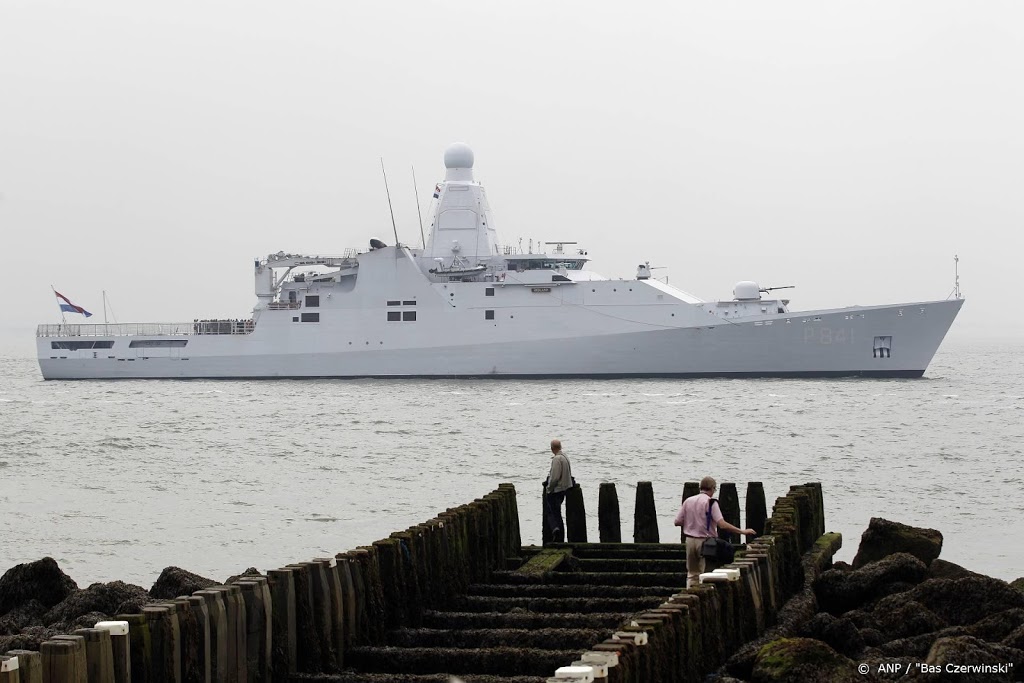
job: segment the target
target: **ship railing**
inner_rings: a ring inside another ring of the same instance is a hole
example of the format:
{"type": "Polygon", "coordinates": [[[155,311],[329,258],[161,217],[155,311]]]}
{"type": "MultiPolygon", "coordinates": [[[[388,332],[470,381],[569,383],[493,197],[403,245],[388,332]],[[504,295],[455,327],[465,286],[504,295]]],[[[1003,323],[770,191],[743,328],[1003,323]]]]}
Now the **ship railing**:
{"type": "Polygon", "coordinates": [[[114,336],[180,336],[203,335],[242,335],[252,333],[256,323],[251,319],[228,319],[226,320],[197,320],[185,323],[129,323],[107,324],[42,324],[37,326],[37,337],[91,337],[114,336]]]}
{"type": "Polygon", "coordinates": [[[272,301],[267,304],[267,308],[271,310],[294,309],[299,309],[301,306],[301,302],[297,301],[272,301]]]}

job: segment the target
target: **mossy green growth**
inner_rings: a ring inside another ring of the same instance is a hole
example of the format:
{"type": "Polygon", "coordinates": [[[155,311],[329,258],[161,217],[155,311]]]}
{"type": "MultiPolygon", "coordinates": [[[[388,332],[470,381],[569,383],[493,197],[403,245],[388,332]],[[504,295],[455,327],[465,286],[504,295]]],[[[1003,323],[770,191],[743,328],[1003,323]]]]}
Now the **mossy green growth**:
{"type": "Polygon", "coordinates": [[[761,648],[758,652],[752,673],[752,680],[758,683],[850,683],[863,680],[863,676],[858,673],[856,664],[821,641],[807,638],[784,638],[772,641],[761,648]]]}
{"type": "Polygon", "coordinates": [[[532,557],[519,568],[515,573],[541,577],[557,568],[573,554],[570,548],[559,548],[557,549],[547,549],[543,550],[532,557]]]}

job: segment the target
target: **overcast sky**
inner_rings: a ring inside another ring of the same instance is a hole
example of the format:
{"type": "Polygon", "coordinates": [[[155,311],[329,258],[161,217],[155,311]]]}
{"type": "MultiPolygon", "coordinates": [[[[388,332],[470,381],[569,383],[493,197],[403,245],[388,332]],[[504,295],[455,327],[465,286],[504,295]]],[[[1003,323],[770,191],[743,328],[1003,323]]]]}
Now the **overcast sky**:
{"type": "Polygon", "coordinates": [[[641,261],[664,267],[671,283],[706,299],[729,298],[737,280],[792,286],[793,309],[944,299],[953,288],[953,254],[961,255],[961,286],[968,300],[949,338],[1024,337],[1024,317],[1016,310],[1024,213],[1024,2],[597,3],[593,2],[288,2],[64,3],[0,0],[0,230],[7,294],[0,323],[0,353],[32,356],[35,323],[60,321],[51,285],[102,318],[102,289],[121,323],[247,316],[254,302],[251,259],[273,252],[339,253],[376,237],[394,241],[378,161],[385,158],[402,241],[419,243],[410,166],[415,166],[423,201],[443,175],[442,152],[451,141],[466,141],[476,152],[476,176],[487,186],[501,241],[574,239],[589,250],[594,271],[630,278],[641,261]]]}

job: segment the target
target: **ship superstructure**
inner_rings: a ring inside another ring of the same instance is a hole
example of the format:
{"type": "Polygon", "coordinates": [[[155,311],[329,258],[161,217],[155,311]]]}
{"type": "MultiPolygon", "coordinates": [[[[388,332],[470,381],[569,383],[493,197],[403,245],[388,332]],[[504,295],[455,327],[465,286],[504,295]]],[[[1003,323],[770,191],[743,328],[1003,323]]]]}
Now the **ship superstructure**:
{"type": "Polygon", "coordinates": [[[587,269],[588,253],[572,242],[507,246],[500,244],[484,187],[473,178],[474,153],[465,145],[454,144],[445,153],[446,179],[438,185],[429,235],[421,249],[372,239],[368,251],[325,256],[276,253],[254,262],[256,304],[249,318],[226,320],[198,319],[183,323],[39,325],[37,332],[39,363],[45,379],[170,378],[463,377],[522,378],[559,377],[856,376],[921,377],[961,307],[962,299],[797,312],[753,281],[738,282],[731,301],[706,302],[653,277],[648,263],[639,265],[635,279],[609,279],[587,269]]]}

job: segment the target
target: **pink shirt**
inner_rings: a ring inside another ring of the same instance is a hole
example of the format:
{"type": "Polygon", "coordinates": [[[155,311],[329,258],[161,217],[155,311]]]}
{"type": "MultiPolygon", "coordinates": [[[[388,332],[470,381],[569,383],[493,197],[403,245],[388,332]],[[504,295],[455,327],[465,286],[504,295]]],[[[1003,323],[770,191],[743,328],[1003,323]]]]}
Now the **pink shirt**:
{"type": "Polygon", "coordinates": [[[683,532],[686,536],[699,537],[718,537],[718,531],[717,522],[723,518],[719,503],[712,508],[712,518],[710,532],[707,525],[707,512],[711,497],[703,492],[697,495],[689,497],[684,501],[675,518],[674,525],[683,527],[683,532]]]}

